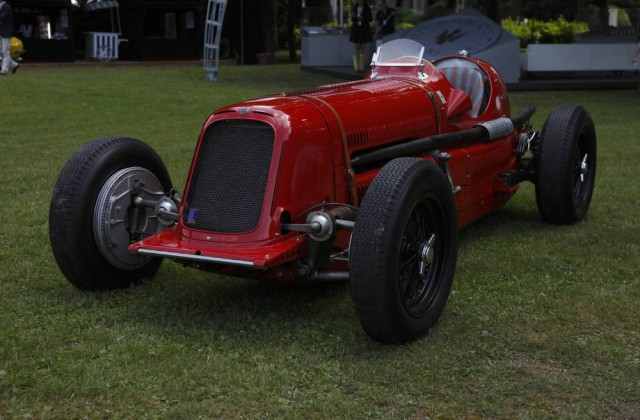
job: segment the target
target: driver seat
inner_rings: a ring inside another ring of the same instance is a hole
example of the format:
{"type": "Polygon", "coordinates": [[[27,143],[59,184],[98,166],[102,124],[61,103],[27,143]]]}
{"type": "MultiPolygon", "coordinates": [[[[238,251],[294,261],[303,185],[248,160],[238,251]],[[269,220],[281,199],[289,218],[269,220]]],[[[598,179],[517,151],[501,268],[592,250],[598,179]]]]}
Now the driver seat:
{"type": "Polygon", "coordinates": [[[488,103],[490,93],[489,80],[485,73],[474,62],[459,58],[446,58],[435,63],[435,65],[444,75],[453,87],[466,93],[470,98],[472,105],[469,115],[475,119],[485,110],[488,103]]]}

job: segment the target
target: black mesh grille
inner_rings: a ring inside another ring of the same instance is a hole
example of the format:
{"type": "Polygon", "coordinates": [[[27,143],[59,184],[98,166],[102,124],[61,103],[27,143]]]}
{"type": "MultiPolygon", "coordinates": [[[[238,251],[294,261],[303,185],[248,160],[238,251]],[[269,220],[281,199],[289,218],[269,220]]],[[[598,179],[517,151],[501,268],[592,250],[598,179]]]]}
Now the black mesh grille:
{"type": "Polygon", "coordinates": [[[186,225],[199,229],[227,233],[236,233],[250,231],[257,225],[263,201],[272,154],[274,135],[273,129],[265,123],[248,120],[225,120],[214,123],[207,131],[200,150],[199,158],[196,164],[188,198],[188,207],[184,217],[186,225]]]}

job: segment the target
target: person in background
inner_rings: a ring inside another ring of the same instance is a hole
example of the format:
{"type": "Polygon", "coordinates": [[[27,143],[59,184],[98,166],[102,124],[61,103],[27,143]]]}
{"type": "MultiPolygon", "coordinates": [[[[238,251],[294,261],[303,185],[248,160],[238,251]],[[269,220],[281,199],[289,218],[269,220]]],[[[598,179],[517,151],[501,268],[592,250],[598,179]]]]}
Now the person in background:
{"type": "Polygon", "coordinates": [[[354,64],[354,70],[360,73],[365,71],[365,53],[367,45],[372,41],[371,27],[371,23],[373,19],[372,12],[367,0],[356,0],[353,5],[351,17],[352,23],[350,39],[354,45],[355,51],[353,60],[354,64]]]}
{"type": "Polygon", "coordinates": [[[10,49],[10,39],[13,34],[14,29],[13,26],[13,14],[11,6],[9,2],[5,0],[0,0],[0,54],[2,55],[2,59],[0,69],[0,74],[5,75],[10,72],[15,73],[20,65],[12,59],[10,49]]]}
{"type": "Polygon", "coordinates": [[[381,0],[380,7],[376,14],[376,20],[377,26],[376,39],[380,39],[395,32],[395,9],[388,6],[386,0],[381,0]]]}

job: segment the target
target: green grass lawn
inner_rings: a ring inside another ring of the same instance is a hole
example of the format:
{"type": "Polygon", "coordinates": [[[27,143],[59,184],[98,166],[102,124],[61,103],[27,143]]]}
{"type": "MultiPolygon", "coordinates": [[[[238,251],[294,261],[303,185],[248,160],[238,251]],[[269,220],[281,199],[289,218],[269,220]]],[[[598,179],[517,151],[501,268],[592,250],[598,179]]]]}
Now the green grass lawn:
{"type": "Polygon", "coordinates": [[[531,102],[539,107],[534,121],[539,127],[550,110],[561,103],[580,103],[592,112],[599,135],[599,165],[595,197],[586,222],[570,227],[547,226],[539,221],[532,186],[526,184],[505,209],[462,231],[454,291],[440,323],[430,336],[403,346],[383,346],[369,340],[361,329],[346,285],[284,287],[202,273],[166,261],[155,279],[141,286],[112,293],[84,294],[67,283],[54,262],[48,240],[48,213],[51,190],[64,161],[83,143],[97,137],[124,133],[150,143],[167,162],[176,185],[182,186],[201,123],[218,106],[252,97],[334,81],[328,77],[301,73],[296,66],[280,65],[271,67],[224,67],[218,84],[206,83],[198,67],[67,67],[25,70],[14,77],[0,79],[0,168],[2,172],[0,221],[0,418],[185,418],[234,417],[341,418],[345,417],[422,418],[498,417],[503,418],[640,418],[640,93],[631,91],[518,93],[511,96],[515,110],[531,102]]]}

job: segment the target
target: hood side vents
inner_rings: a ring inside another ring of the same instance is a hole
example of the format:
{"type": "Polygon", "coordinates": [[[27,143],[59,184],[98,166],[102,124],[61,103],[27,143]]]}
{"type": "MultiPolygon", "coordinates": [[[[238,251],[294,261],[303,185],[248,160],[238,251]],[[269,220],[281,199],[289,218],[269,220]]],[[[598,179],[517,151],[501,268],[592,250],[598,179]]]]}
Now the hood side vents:
{"type": "Polygon", "coordinates": [[[347,142],[350,147],[359,147],[366,146],[369,142],[368,132],[358,132],[356,133],[352,133],[347,135],[347,142]]]}

